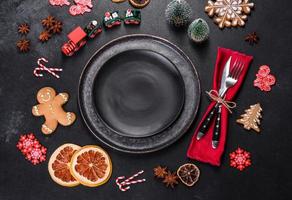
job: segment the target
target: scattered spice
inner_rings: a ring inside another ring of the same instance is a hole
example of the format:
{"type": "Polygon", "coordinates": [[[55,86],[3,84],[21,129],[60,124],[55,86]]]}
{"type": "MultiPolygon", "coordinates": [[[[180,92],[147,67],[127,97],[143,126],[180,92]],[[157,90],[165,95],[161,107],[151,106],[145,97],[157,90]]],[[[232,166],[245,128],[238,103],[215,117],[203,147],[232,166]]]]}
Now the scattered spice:
{"type": "Polygon", "coordinates": [[[29,25],[26,23],[22,23],[24,24],[20,24],[18,27],[18,33],[25,35],[29,33],[30,29],[29,25]]]}
{"type": "Polygon", "coordinates": [[[20,39],[22,40],[19,40],[16,44],[18,48],[21,52],[28,52],[30,47],[30,40],[24,39],[20,39]]]}
{"type": "Polygon", "coordinates": [[[55,21],[51,27],[50,27],[49,31],[55,34],[58,33],[60,33],[62,30],[62,22],[57,20],[55,20],[55,21]]]}
{"type": "Polygon", "coordinates": [[[245,40],[247,43],[248,41],[250,45],[253,45],[258,43],[259,39],[259,38],[256,32],[251,32],[253,33],[249,33],[245,38],[245,40]]]}
{"type": "Polygon", "coordinates": [[[167,187],[171,186],[170,187],[174,188],[174,186],[178,184],[178,180],[177,182],[178,177],[175,172],[173,173],[172,173],[169,171],[168,171],[164,178],[163,183],[165,183],[167,187]]]}
{"type": "Polygon", "coordinates": [[[42,20],[41,23],[42,24],[44,28],[49,29],[52,27],[53,27],[54,24],[56,20],[54,19],[56,18],[50,15],[49,16],[42,20]]]}
{"type": "Polygon", "coordinates": [[[166,175],[167,175],[166,169],[168,168],[165,167],[157,166],[157,167],[153,169],[155,177],[160,178],[164,178],[165,176],[166,175]]]}
{"type": "Polygon", "coordinates": [[[41,42],[45,42],[49,40],[51,36],[51,34],[47,31],[42,31],[40,35],[39,34],[39,39],[41,42]]]}
{"type": "Polygon", "coordinates": [[[53,16],[50,15],[41,21],[41,23],[45,29],[45,30],[41,32],[39,36],[39,40],[42,42],[46,42],[47,41],[51,38],[53,34],[60,33],[62,30],[62,22],[58,20],[53,16]]]}

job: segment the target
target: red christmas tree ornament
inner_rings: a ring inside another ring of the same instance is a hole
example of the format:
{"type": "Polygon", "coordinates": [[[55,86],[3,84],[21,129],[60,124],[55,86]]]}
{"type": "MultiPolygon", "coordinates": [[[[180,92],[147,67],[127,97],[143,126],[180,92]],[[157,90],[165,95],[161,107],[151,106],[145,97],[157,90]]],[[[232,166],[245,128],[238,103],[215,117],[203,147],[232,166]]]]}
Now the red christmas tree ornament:
{"type": "Polygon", "coordinates": [[[30,133],[31,134],[21,135],[19,140],[16,146],[20,150],[27,160],[28,160],[33,164],[35,165],[40,163],[46,160],[46,153],[47,149],[39,143],[39,141],[35,138],[34,134],[30,133]]]}
{"type": "Polygon", "coordinates": [[[235,168],[241,171],[242,171],[247,167],[251,165],[251,158],[250,153],[240,148],[239,148],[233,152],[229,154],[230,158],[230,166],[235,168]]]}
{"type": "Polygon", "coordinates": [[[256,75],[256,80],[254,80],[254,86],[260,88],[261,91],[267,91],[265,92],[271,91],[271,86],[275,84],[276,83],[276,79],[275,76],[270,74],[270,67],[266,65],[264,65],[260,67],[258,73],[256,75]]]}

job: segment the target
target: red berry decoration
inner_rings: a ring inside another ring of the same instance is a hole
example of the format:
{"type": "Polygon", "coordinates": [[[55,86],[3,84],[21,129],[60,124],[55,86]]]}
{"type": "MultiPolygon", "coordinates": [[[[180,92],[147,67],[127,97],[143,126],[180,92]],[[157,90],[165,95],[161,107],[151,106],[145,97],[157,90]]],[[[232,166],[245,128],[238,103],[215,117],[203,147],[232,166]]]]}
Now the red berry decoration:
{"type": "Polygon", "coordinates": [[[256,80],[254,80],[254,86],[260,88],[261,91],[267,91],[265,92],[271,91],[271,86],[275,84],[276,83],[276,79],[275,76],[270,74],[270,70],[269,66],[265,65],[264,65],[260,67],[258,73],[256,75],[256,80]]]}
{"type": "Polygon", "coordinates": [[[30,133],[31,134],[21,135],[19,140],[16,146],[20,150],[27,160],[28,160],[33,164],[35,165],[40,163],[46,160],[46,153],[47,149],[39,143],[39,141],[35,138],[34,134],[30,133]]]}
{"type": "Polygon", "coordinates": [[[237,149],[237,150],[229,154],[230,158],[230,166],[235,168],[241,171],[242,171],[247,167],[251,165],[251,160],[250,153],[240,148],[237,149]]]}

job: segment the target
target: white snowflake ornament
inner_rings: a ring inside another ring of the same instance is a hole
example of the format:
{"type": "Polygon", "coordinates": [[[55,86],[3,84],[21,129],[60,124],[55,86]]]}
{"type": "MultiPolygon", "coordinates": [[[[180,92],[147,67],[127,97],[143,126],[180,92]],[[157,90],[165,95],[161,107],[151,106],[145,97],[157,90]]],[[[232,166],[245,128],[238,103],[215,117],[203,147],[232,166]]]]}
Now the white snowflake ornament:
{"type": "Polygon", "coordinates": [[[250,3],[249,0],[219,0],[213,1],[209,0],[207,6],[206,5],[205,10],[211,18],[212,17],[214,16],[214,20],[217,25],[221,28],[228,27],[244,26],[245,24],[245,20],[247,20],[247,14],[249,14],[254,6],[254,3],[250,3]]]}

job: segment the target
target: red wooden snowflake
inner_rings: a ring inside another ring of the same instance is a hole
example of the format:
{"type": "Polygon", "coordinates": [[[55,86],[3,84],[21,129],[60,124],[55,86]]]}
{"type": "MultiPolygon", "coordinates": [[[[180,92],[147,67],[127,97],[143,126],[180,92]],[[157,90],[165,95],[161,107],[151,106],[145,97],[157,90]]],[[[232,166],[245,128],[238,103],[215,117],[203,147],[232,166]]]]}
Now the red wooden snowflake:
{"type": "Polygon", "coordinates": [[[46,157],[46,153],[47,149],[39,143],[39,141],[35,138],[34,134],[30,133],[31,134],[21,135],[19,140],[16,146],[20,150],[27,160],[28,160],[35,165],[41,162],[45,161],[46,157]]]}
{"type": "Polygon", "coordinates": [[[237,149],[237,150],[229,154],[230,158],[230,166],[236,168],[241,171],[242,171],[247,167],[251,165],[251,160],[250,153],[240,148],[237,149]]]}

